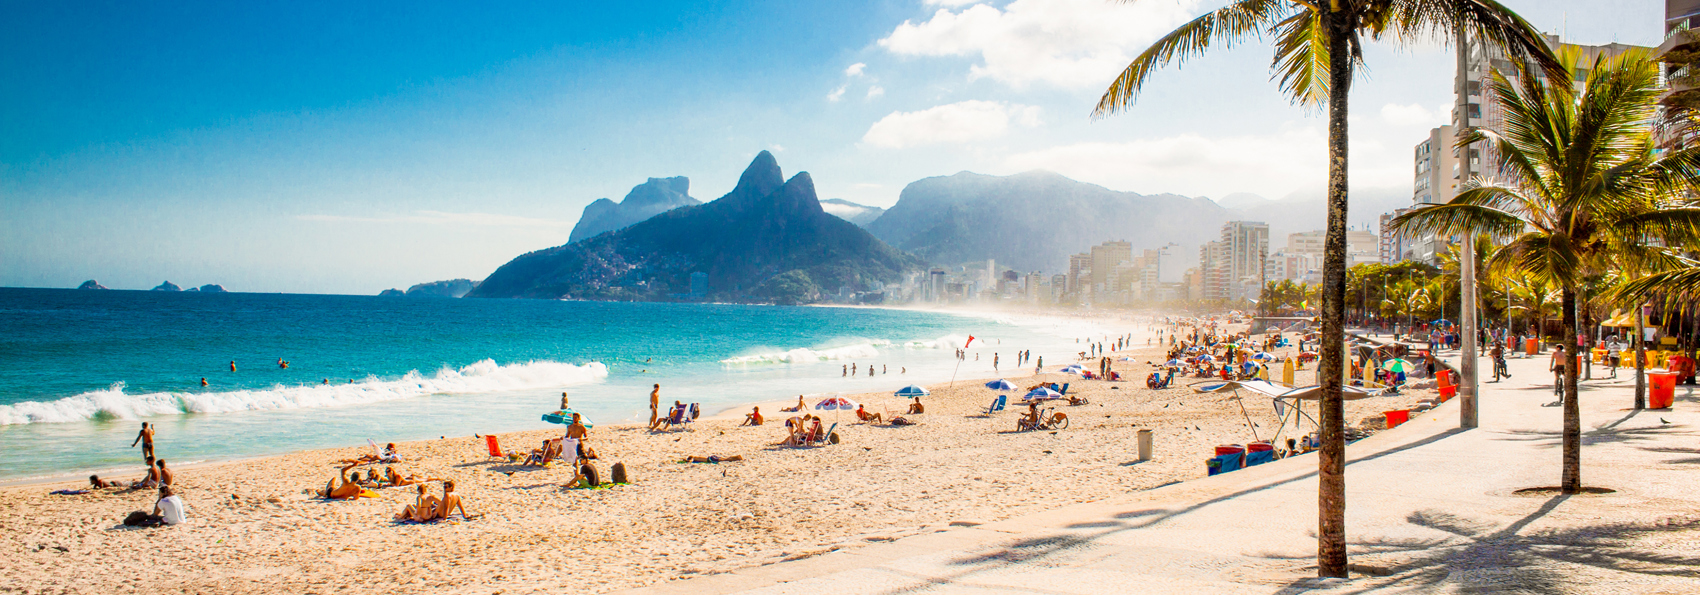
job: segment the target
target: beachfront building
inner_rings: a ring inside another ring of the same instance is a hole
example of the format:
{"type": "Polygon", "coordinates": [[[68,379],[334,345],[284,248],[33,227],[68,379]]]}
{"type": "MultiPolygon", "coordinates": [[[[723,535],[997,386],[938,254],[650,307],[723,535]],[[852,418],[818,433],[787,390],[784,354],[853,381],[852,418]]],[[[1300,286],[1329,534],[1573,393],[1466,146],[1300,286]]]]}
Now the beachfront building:
{"type": "Polygon", "coordinates": [[[1124,289],[1118,269],[1132,259],[1132,244],[1126,241],[1107,241],[1090,249],[1091,260],[1092,290],[1092,303],[1117,303],[1123,301],[1120,294],[1124,289]]]}
{"type": "Polygon", "coordinates": [[[1170,243],[1158,250],[1157,265],[1159,281],[1166,284],[1182,283],[1184,272],[1194,264],[1189,261],[1187,252],[1180,244],[1170,243]]]}
{"type": "Polygon", "coordinates": [[[1220,240],[1206,243],[1200,249],[1200,269],[1202,273],[1202,300],[1235,300],[1255,297],[1260,289],[1266,273],[1266,260],[1269,253],[1268,225],[1262,222],[1246,221],[1231,221],[1224,224],[1220,240]],[[1256,288],[1248,296],[1248,287],[1256,288]]]}
{"type": "Polygon", "coordinates": [[[1401,208],[1389,213],[1382,214],[1379,219],[1379,236],[1378,253],[1382,264],[1391,264],[1410,259],[1413,242],[1410,237],[1406,234],[1395,231],[1391,226],[1392,219],[1411,211],[1413,208],[1401,208]]]}
{"type": "MultiPolygon", "coordinates": [[[[1683,108],[1691,110],[1700,105],[1700,77],[1694,76],[1700,65],[1700,26],[1700,0],[1665,0],[1665,26],[1666,40],[1655,49],[1655,54],[1664,65],[1664,74],[1669,90],[1660,97],[1660,104],[1664,109],[1683,108]]],[[[1664,125],[1655,128],[1657,147],[1668,150],[1691,146],[1700,134],[1700,128],[1682,119],[1661,121],[1664,125]]]]}

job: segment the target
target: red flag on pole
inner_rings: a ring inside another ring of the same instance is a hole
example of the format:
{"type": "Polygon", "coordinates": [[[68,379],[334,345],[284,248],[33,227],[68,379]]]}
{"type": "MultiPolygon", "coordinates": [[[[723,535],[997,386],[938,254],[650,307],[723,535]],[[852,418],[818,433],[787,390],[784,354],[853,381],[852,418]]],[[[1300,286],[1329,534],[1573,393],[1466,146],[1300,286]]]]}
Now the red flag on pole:
{"type": "Polygon", "coordinates": [[[965,343],[963,347],[965,349],[970,345],[975,338],[974,336],[970,335],[965,343]]]}

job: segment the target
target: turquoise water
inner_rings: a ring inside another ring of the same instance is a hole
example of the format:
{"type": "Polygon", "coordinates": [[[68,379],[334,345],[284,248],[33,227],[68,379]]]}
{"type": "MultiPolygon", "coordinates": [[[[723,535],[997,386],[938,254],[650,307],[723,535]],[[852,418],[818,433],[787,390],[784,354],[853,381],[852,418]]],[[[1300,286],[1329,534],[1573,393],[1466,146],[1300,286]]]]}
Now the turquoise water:
{"type": "Polygon", "coordinates": [[[894,390],[908,384],[992,375],[992,353],[1008,358],[1023,348],[1061,364],[1085,330],[1063,322],[1034,322],[908,310],[522,300],[408,299],[346,296],[0,289],[0,452],[0,480],[82,473],[139,467],[139,451],[128,447],[143,420],[158,425],[158,455],[178,464],[326,447],[545,428],[538,416],[557,407],[561,390],[571,393],[573,406],[600,424],[646,420],[649,387],[660,382],[664,401],[702,402],[707,413],[742,403],[806,394],[894,390]],[[971,334],[977,338],[959,372],[952,353],[971,334]],[[842,376],[842,366],[855,362],[863,372],[852,380],[842,376]],[[886,374],[867,377],[868,364],[885,366],[886,374]]]}

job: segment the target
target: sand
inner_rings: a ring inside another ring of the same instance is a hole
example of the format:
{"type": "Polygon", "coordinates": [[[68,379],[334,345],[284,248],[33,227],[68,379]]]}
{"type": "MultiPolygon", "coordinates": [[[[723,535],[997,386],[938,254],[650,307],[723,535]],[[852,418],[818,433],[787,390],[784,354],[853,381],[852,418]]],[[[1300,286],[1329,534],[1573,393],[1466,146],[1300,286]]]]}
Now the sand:
{"type": "MultiPolygon", "coordinates": [[[[856,423],[849,411],[839,415],[841,444],[818,448],[775,447],[784,435],[778,403],[763,406],[771,422],[762,428],[739,427],[743,409],[701,419],[684,430],[654,433],[640,426],[598,426],[591,434],[603,474],[617,461],[630,468],[633,484],[595,490],[562,490],[574,473],[564,466],[524,467],[488,457],[482,438],[467,436],[401,444],[404,472],[453,479],[475,520],[411,525],[394,524],[390,516],[414,498],[411,486],[379,490],[380,498],[335,503],[312,499],[303,490],[321,488],[336,472],[335,461],[371,452],[361,446],[178,469],[178,487],[189,507],[190,523],[168,528],[126,529],[119,522],[128,511],[152,508],[151,490],[57,497],[46,492],[75,484],[19,486],[0,490],[0,559],[1,591],[29,593],[238,591],[255,593],[424,592],[489,593],[602,592],[855,548],[957,524],[984,523],[1205,476],[1204,461],[1215,444],[1248,442],[1252,436],[1238,403],[1227,395],[1202,395],[1183,389],[1146,390],[1143,379],[1160,355],[1142,347],[1115,368],[1135,381],[1110,383],[1057,374],[1010,378],[1022,387],[1041,381],[1065,382],[1090,405],[1056,407],[1072,419],[1063,431],[1014,432],[1019,407],[989,415],[983,411],[994,395],[979,379],[932,387],[923,424],[906,428],[856,423]],[[1137,429],[1154,430],[1156,459],[1134,465],[1137,429]],[[744,455],[745,462],[681,464],[686,455],[744,455]]],[[[1396,396],[1347,403],[1348,423],[1433,397],[1432,391],[1415,390],[1396,396]]],[[[556,428],[498,436],[506,448],[529,448],[561,431],[556,428]]],[[[1265,439],[1276,420],[1269,402],[1247,399],[1247,409],[1265,439]]],[[[874,410],[901,410],[908,401],[884,394],[851,395],[874,410]]]]}

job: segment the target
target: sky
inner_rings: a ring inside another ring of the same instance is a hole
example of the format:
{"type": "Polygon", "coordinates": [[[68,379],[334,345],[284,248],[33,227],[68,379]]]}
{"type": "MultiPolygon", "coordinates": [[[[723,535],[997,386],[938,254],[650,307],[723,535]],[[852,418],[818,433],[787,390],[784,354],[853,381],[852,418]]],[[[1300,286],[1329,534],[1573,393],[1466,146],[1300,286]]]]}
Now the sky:
{"type": "MultiPolygon", "coordinates": [[[[1321,194],[1326,167],[1324,114],[1289,102],[1269,79],[1270,46],[1258,39],[1159,70],[1131,109],[1100,120],[1090,117],[1095,102],[1129,60],[1159,36],[1224,2],[1220,0],[934,0],[682,2],[499,2],[102,3],[74,1],[0,4],[0,287],[73,287],[90,278],[119,290],[218,283],[233,291],[366,294],[440,279],[481,278],[520,253],[564,244],[584,205],[602,196],[617,200],[648,177],[689,176],[692,196],[709,201],[729,191],[756,152],[772,150],[787,175],[809,170],[821,196],[889,208],[909,182],[964,171],[1002,175],[1043,168],[1116,190],[1219,198],[1240,191],[1271,198],[1321,194]]],[[[1350,102],[1353,192],[1410,193],[1412,148],[1449,117],[1454,58],[1440,39],[1370,45],[1350,102]]],[[[1573,43],[1658,45],[1664,4],[1656,0],[1501,0],[1539,28],[1573,43]]],[[[1371,222],[1378,213],[1353,212],[1353,224],[1371,222]]]]}

